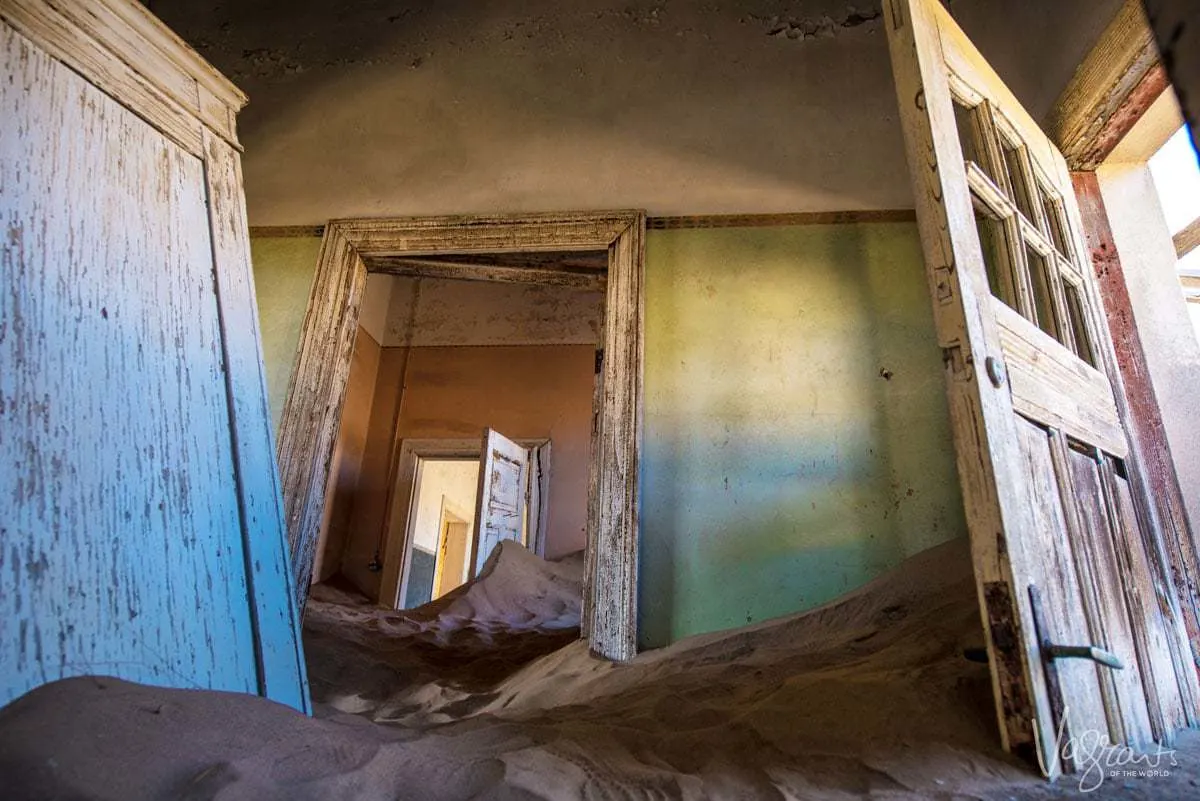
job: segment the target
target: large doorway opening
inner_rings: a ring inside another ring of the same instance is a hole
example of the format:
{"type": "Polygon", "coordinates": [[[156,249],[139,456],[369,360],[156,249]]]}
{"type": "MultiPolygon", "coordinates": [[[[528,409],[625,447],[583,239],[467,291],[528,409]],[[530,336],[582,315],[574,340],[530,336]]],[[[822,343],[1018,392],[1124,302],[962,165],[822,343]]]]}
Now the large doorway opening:
{"type": "MultiPolygon", "coordinates": [[[[299,355],[280,426],[278,455],[297,591],[302,603],[307,596],[326,509],[326,491],[367,287],[367,274],[554,286],[603,287],[605,312],[594,380],[592,448],[587,484],[585,589],[581,630],[595,652],[613,659],[630,659],[636,652],[636,571],[642,376],[642,282],[645,217],[640,211],[560,214],[333,221],[325,229],[321,255],[302,332],[299,355]],[[598,253],[600,261],[579,263],[572,255],[598,253]]],[[[403,581],[403,558],[392,558],[384,568],[400,592],[403,581]]]]}

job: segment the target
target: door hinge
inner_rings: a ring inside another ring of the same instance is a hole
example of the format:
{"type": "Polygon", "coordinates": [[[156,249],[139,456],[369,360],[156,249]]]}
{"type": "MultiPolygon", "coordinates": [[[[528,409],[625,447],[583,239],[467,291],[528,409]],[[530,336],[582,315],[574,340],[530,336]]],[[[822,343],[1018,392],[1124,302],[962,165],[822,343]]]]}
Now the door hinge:
{"type": "Polygon", "coordinates": [[[973,364],[970,355],[964,355],[964,351],[961,345],[956,344],[943,348],[943,362],[951,371],[954,378],[961,381],[969,381],[973,376],[973,364]]]}
{"type": "Polygon", "coordinates": [[[954,297],[954,288],[952,280],[952,274],[955,266],[951,263],[946,265],[940,266],[934,269],[933,274],[935,289],[935,298],[939,304],[945,305],[951,302],[954,297]]]}

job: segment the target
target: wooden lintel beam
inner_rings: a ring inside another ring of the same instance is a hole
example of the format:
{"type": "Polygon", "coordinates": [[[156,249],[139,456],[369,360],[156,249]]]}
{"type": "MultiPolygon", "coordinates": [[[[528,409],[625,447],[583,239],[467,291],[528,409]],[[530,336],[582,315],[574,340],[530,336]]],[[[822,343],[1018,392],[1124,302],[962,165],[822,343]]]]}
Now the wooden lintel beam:
{"type": "Polygon", "coordinates": [[[1157,44],[1140,0],[1127,0],[1083,61],[1057,102],[1047,130],[1062,152],[1073,171],[1092,171],[1107,157],[1153,102],[1169,85],[1167,74],[1160,60],[1157,44]]]}
{"type": "Polygon", "coordinates": [[[605,273],[578,272],[543,268],[496,266],[464,262],[436,261],[396,256],[369,257],[370,272],[409,277],[534,284],[569,287],[591,291],[604,291],[606,284],[605,273]]]}
{"type": "Polygon", "coordinates": [[[1193,250],[1200,246],[1200,218],[1196,218],[1186,227],[1174,235],[1173,240],[1178,259],[1181,259],[1193,250]]]}

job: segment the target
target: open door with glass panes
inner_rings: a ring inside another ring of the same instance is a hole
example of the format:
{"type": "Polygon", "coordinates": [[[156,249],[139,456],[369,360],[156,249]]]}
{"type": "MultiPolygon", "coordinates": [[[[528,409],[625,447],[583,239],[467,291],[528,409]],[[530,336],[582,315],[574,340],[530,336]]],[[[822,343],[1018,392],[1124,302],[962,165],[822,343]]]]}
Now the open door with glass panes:
{"type": "Polygon", "coordinates": [[[1003,745],[1037,762],[1049,776],[1074,769],[1068,744],[1085,736],[1138,745],[1164,740],[1196,718],[1196,677],[1154,519],[1126,432],[1123,391],[1086,253],[1065,161],[937,0],[884,0],[885,19],[939,343],[943,351],[957,457],[1003,745]]]}

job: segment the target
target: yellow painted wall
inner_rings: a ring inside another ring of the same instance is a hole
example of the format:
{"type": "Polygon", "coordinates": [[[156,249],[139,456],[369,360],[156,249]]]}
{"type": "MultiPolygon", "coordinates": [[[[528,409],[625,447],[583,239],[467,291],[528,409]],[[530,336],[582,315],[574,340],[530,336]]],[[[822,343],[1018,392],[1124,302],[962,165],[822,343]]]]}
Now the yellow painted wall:
{"type": "Polygon", "coordinates": [[[640,638],[643,646],[660,646],[687,635],[737,626],[816,606],[862,584],[907,557],[965,531],[940,364],[915,224],[896,223],[650,232],[646,248],[645,427],[640,585],[640,638]]]}
{"type": "Polygon", "coordinates": [[[277,238],[251,238],[251,250],[269,396],[273,427],[277,432],[293,368],[295,356],[320,249],[321,239],[316,237],[281,237],[277,238]]]}
{"type": "MultiPolygon", "coordinates": [[[[916,227],[911,222],[763,228],[653,231],[647,232],[645,409],[639,610],[642,645],[651,648],[696,633],[732,627],[816,606],[860,585],[907,557],[965,531],[942,378],[916,227]]],[[[317,253],[317,240],[256,240],[253,247],[272,408],[281,409],[317,253]]]]}

